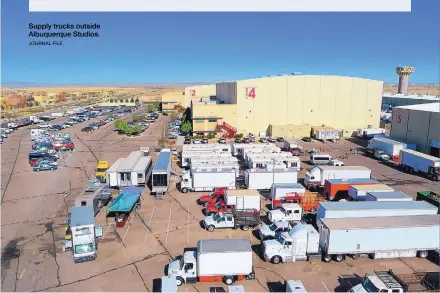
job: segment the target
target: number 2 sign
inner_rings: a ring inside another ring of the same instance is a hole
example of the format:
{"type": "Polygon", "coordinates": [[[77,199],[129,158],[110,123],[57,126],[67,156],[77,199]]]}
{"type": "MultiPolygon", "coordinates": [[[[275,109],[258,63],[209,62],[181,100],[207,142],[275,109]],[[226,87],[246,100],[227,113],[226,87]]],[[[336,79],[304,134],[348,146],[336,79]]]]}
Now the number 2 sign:
{"type": "Polygon", "coordinates": [[[249,87],[247,88],[246,89],[246,98],[250,98],[254,99],[256,96],[255,87],[249,87]]]}
{"type": "Polygon", "coordinates": [[[191,96],[195,96],[196,95],[196,91],[194,90],[190,90],[190,92],[191,96]]]}

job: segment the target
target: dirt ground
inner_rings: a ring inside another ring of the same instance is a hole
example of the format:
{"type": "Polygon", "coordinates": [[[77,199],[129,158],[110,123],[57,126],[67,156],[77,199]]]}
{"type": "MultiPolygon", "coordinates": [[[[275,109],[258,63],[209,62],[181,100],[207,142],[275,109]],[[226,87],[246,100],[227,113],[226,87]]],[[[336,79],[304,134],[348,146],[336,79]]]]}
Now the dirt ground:
{"type": "MultiPolygon", "coordinates": [[[[419,94],[428,95],[439,96],[440,94],[440,87],[437,83],[437,85],[416,86],[409,86],[408,89],[408,93],[411,94],[419,94]]],[[[386,85],[388,86],[384,86],[384,93],[397,93],[397,85],[393,86],[386,85]]]]}
{"type": "MultiPolygon", "coordinates": [[[[118,135],[109,124],[90,134],[80,133],[83,123],[64,130],[71,134],[76,149],[73,153],[65,152],[60,160],[60,170],[34,173],[26,160],[30,148],[29,127],[20,129],[9,136],[1,146],[2,161],[1,206],[2,291],[152,291],[157,289],[157,279],[163,275],[165,266],[171,259],[183,253],[184,248],[195,247],[199,239],[240,238],[249,238],[255,252],[253,258],[257,279],[236,283],[244,286],[246,290],[255,292],[280,291],[285,280],[302,280],[307,290],[312,292],[345,291],[360,281],[359,276],[378,270],[392,269],[398,273],[439,270],[438,265],[428,260],[415,258],[386,260],[350,259],[340,263],[303,262],[274,265],[263,260],[259,251],[260,240],[255,237],[253,231],[223,229],[210,233],[200,227],[203,215],[195,200],[203,193],[181,193],[176,189],[177,177],[173,177],[170,189],[162,200],[156,200],[146,188],[141,201],[141,211],[133,212],[124,228],[115,228],[113,218],[106,218],[104,209],[97,215],[96,222],[103,227],[104,236],[98,245],[98,257],[95,261],[79,264],[74,264],[71,252],[63,252],[62,247],[65,220],[76,198],[86,187],[88,179],[92,177],[97,160],[108,160],[110,164],[142,146],[154,147],[169,118],[163,116],[139,137],[131,138],[118,135]]],[[[360,139],[336,143],[303,143],[306,149],[321,148],[344,161],[347,165],[362,165],[373,169],[373,177],[398,190],[414,196],[418,190],[439,190],[440,185],[418,176],[403,173],[390,166],[362,155],[348,154],[352,150],[366,143],[360,139]]],[[[178,289],[182,292],[199,291],[209,292],[210,287],[227,287],[220,283],[199,283],[192,285],[184,285],[178,289]]],[[[303,156],[301,176],[309,166],[306,162],[308,156],[303,156]]],[[[179,172],[175,161],[172,169],[179,172]]]]}

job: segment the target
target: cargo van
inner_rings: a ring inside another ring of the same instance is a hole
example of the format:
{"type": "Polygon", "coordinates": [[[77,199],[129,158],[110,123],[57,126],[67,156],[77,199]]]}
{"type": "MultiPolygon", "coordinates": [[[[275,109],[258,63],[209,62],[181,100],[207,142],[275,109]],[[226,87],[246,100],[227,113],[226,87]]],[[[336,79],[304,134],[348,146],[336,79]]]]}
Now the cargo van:
{"type": "Polygon", "coordinates": [[[311,154],[310,157],[309,161],[313,164],[316,165],[328,165],[332,159],[332,157],[328,154],[318,153],[314,153],[316,154],[311,154]]]}

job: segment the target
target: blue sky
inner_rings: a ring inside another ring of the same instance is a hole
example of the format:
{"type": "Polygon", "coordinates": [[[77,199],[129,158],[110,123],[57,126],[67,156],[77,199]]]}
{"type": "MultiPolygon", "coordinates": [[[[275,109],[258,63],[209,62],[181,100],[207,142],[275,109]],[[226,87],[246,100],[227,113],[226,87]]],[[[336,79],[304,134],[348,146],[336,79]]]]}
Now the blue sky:
{"type": "Polygon", "coordinates": [[[206,82],[249,78],[280,73],[301,72],[305,74],[322,74],[356,76],[381,80],[388,82],[397,82],[395,67],[399,65],[412,65],[417,67],[409,82],[422,83],[440,83],[439,39],[440,29],[438,14],[440,7],[440,0],[413,0],[412,13],[28,13],[28,0],[2,0],[2,83],[43,83],[60,84],[87,83],[92,84],[115,83],[155,83],[206,82]],[[28,46],[29,22],[38,23],[98,23],[102,26],[100,39],[66,39],[63,46],[39,47],[28,46]]]}

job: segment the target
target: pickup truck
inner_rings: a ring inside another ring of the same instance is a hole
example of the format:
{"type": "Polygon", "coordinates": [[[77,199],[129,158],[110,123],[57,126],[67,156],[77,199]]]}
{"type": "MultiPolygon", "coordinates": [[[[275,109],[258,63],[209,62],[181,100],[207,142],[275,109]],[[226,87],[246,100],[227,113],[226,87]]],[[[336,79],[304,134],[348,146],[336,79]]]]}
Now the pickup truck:
{"type": "Polygon", "coordinates": [[[390,160],[390,156],[383,151],[384,150],[376,149],[373,154],[374,158],[379,159],[377,160],[388,161],[390,160]]]}
{"type": "Polygon", "coordinates": [[[219,213],[212,216],[206,216],[202,223],[205,228],[210,232],[212,232],[216,229],[221,228],[232,228],[236,229],[240,227],[243,231],[247,231],[251,227],[255,227],[259,225],[260,221],[260,216],[259,211],[255,210],[237,210],[233,211],[229,211],[224,213],[219,213]]]}
{"type": "Polygon", "coordinates": [[[275,222],[270,225],[265,225],[259,228],[259,237],[261,241],[272,239],[276,238],[277,235],[285,232],[289,232],[292,227],[292,224],[288,221],[277,221],[279,222],[275,222]]]}
{"type": "Polygon", "coordinates": [[[213,204],[208,204],[202,211],[204,215],[214,215],[218,213],[225,212],[229,210],[233,209],[233,206],[228,206],[223,200],[219,200],[217,203],[213,204]]]}
{"type": "Polygon", "coordinates": [[[268,216],[269,221],[273,223],[276,222],[280,221],[299,222],[302,220],[303,214],[303,209],[299,204],[295,203],[289,203],[285,204],[282,204],[280,209],[277,209],[269,211],[268,216]]]}
{"type": "Polygon", "coordinates": [[[227,188],[215,188],[214,191],[208,194],[202,195],[197,201],[198,204],[201,205],[210,204],[214,204],[220,199],[222,199],[224,192],[227,188]]]}

